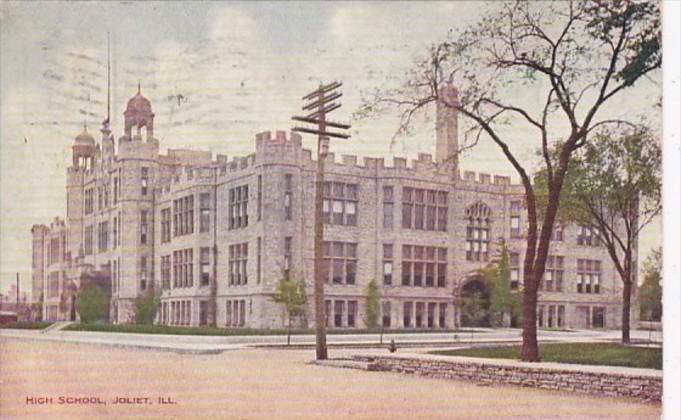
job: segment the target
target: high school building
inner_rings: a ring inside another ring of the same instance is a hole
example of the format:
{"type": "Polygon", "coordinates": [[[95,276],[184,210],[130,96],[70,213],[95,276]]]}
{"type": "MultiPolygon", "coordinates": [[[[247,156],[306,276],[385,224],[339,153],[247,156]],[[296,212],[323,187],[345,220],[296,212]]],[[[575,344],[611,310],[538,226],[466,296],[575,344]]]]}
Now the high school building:
{"type": "MultiPolygon", "coordinates": [[[[170,149],[162,155],[154,131],[152,105],[139,91],[126,105],[123,134],[116,142],[106,120],[98,142],[86,129],[73,142],[73,163],[68,170],[66,219],[55,218],[50,225],[33,225],[33,298],[41,303],[44,320],[76,319],[75,301],[81,283],[99,278],[110,298],[110,320],[118,324],[133,321],[135,300],[151,289],[162,291],[157,323],[169,325],[268,328],[283,327],[286,318],[283,305],[273,301],[273,293],[284,274],[305,281],[309,300],[300,324],[313,325],[313,242],[315,164],[311,151],[303,148],[299,134],[280,131],[255,135],[255,153],[232,159],[207,152],[170,149]]],[[[390,165],[380,158],[328,155],[324,189],[324,265],[327,324],[331,327],[363,327],[367,284],[374,279],[380,290],[381,323],[390,328],[448,328],[471,321],[461,306],[462,296],[472,292],[489,293],[477,273],[498,254],[502,242],[508,245],[511,268],[511,288],[521,287],[526,218],[522,186],[511,184],[507,177],[458,171],[456,159],[448,159],[457,149],[457,115],[442,105],[437,112],[436,157],[423,153],[411,162],[396,156],[390,165]]],[[[555,230],[539,301],[538,324],[545,327],[619,327],[621,320],[621,282],[597,234],[581,226],[559,225],[555,230]]],[[[457,94],[449,87],[447,95],[457,94]]]]}

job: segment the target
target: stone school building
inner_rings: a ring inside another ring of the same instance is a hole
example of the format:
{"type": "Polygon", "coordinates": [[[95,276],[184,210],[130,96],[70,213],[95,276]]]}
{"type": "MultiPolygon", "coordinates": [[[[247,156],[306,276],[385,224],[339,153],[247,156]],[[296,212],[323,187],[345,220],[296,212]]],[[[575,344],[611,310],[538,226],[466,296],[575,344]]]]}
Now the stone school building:
{"type": "MultiPolygon", "coordinates": [[[[75,304],[79,288],[94,278],[109,298],[109,322],[122,323],[133,322],[135,300],[152,289],[162,293],[156,323],[166,325],[265,328],[280,328],[287,324],[284,307],[272,299],[279,280],[285,275],[304,281],[308,297],[306,312],[298,321],[301,326],[313,326],[313,230],[316,163],[310,150],[303,149],[300,135],[281,131],[256,134],[253,154],[231,159],[208,152],[170,149],[163,155],[154,133],[154,115],[150,101],[138,90],[124,109],[124,132],[116,141],[106,120],[101,128],[98,142],[86,128],[75,138],[66,187],[67,215],[46,225],[33,225],[33,300],[40,303],[44,320],[78,319],[75,304]]],[[[477,271],[491,262],[505,242],[509,249],[512,289],[521,288],[526,219],[522,186],[511,184],[508,177],[459,171],[453,156],[458,146],[456,113],[442,105],[437,109],[435,157],[423,152],[410,162],[395,156],[390,165],[380,158],[327,155],[324,191],[324,266],[327,325],[331,328],[365,327],[366,286],[374,279],[380,290],[381,324],[388,328],[446,328],[473,323],[460,305],[461,298],[475,291],[486,299],[490,294],[477,271]]],[[[621,282],[596,232],[582,226],[558,225],[555,230],[539,300],[538,326],[557,328],[616,328],[621,322],[621,282]]],[[[456,92],[450,86],[446,94],[455,99],[456,92]]]]}

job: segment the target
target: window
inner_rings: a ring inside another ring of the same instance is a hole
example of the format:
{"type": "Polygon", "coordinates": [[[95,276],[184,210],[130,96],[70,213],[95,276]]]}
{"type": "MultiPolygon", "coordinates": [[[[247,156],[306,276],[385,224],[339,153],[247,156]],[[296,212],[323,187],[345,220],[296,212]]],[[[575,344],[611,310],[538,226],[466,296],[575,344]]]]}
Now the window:
{"type": "Polygon", "coordinates": [[[347,317],[347,326],[350,327],[356,327],[355,323],[357,312],[357,301],[348,301],[347,306],[348,304],[347,317]]]}
{"type": "Polygon", "coordinates": [[[293,188],[293,174],[285,174],[284,191],[284,212],[285,220],[292,220],[292,210],[293,188]]]}
{"type": "Polygon", "coordinates": [[[427,304],[427,327],[430,328],[434,328],[435,326],[435,312],[437,308],[437,304],[432,302],[427,304]]]}
{"type": "Polygon", "coordinates": [[[113,249],[116,249],[118,245],[118,217],[114,217],[113,220],[113,230],[112,234],[113,244],[113,249]]]}
{"type": "Polygon", "coordinates": [[[211,193],[201,193],[199,197],[200,207],[200,232],[202,233],[209,232],[210,228],[211,204],[211,193]]]}
{"type": "Polygon", "coordinates": [[[200,286],[208,286],[210,283],[210,247],[201,247],[200,250],[200,286]]]}
{"type": "Polygon", "coordinates": [[[470,261],[489,261],[489,247],[490,241],[489,237],[490,227],[490,210],[488,206],[481,202],[477,202],[466,210],[467,223],[466,242],[466,259],[470,261]]]}
{"type": "Polygon", "coordinates": [[[85,206],[84,204],[85,209],[84,210],[85,214],[90,214],[93,212],[94,208],[94,190],[93,188],[89,188],[85,190],[85,206]]]}
{"type": "Polygon", "coordinates": [[[119,179],[118,177],[114,177],[113,180],[113,188],[114,192],[113,199],[113,204],[117,204],[119,199],[119,179]]]}
{"type": "Polygon", "coordinates": [[[540,290],[552,292],[551,291],[561,292],[563,287],[563,279],[564,271],[563,266],[565,257],[549,255],[546,262],[546,267],[542,281],[540,285],[540,290]]]}
{"type": "Polygon", "coordinates": [[[392,285],[393,269],[393,244],[383,244],[383,285],[392,285]]]}
{"type": "Polygon", "coordinates": [[[514,252],[510,252],[509,255],[510,280],[510,286],[511,290],[518,290],[520,283],[520,257],[519,253],[514,252]]]}
{"type": "Polygon", "coordinates": [[[173,288],[184,287],[193,287],[193,249],[184,249],[184,250],[173,251],[173,288]]]}
{"type": "Polygon", "coordinates": [[[149,168],[147,167],[142,167],[141,170],[141,192],[142,196],[147,195],[148,191],[149,175],[149,168]]]}
{"type": "Polygon", "coordinates": [[[424,306],[425,306],[423,302],[417,302],[415,305],[415,327],[420,328],[424,326],[423,322],[424,318],[424,306]]]}
{"type": "Polygon", "coordinates": [[[383,228],[393,228],[394,204],[394,192],[392,186],[383,186],[383,228]]]}
{"type": "Polygon", "coordinates": [[[519,214],[521,210],[522,204],[522,202],[520,201],[511,201],[510,204],[510,210],[511,214],[519,214]]]}
{"type": "Polygon", "coordinates": [[[334,301],[334,327],[342,327],[343,325],[343,319],[345,302],[337,300],[338,301],[334,301]]]}
{"type": "Polygon", "coordinates": [[[291,266],[292,247],[292,243],[293,237],[285,237],[284,242],[284,276],[289,279],[291,266]]]}
{"type": "Polygon", "coordinates": [[[170,241],[171,233],[171,208],[165,208],[161,210],[161,242],[166,243],[170,241]]]}
{"type": "Polygon", "coordinates": [[[557,327],[560,328],[564,327],[565,313],[565,306],[561,305],[558,306],[557,315],[557,327]]]}
{"type": "Polygon", "coordinates": [[[248,281],[247,272],[248,248],[248,243],[239,243],[241,244],[229,245],[229,285],[233,286],[238,285],[246,285],[248,281]]]}
{"type": "Polygon", "coordinates": [[[141,210],[140,215],[140,244],[143,245],[147,244],[148,228],[148,211],[146,210],[141,210]]]}
{"type": "Polygon", "coordinates": [[[248,185],[245,185],[229,189],[229,229],[235,229],[248,226],[248,185]]]}
{"type": "Polygon", "coordinates": [[[520,216],[511,216],[510,220],[511,228],[510,234],[511,238],[520,238],[521,236],[520,231],[521,233],[520,224],[520,216]]]}
{"type": "Polygon", "coordinates": [[[59,295],[60,283],[59,276],[59,272],[52,272],[49,276],[48,290],[47,293],[48,297],[58,297],[59,295]]]}
{"type": "Polygon", "coordinates": [[[600,293],[601,262],[598,260],[578,259],[577,277],[578,275],[577,292],[580,293],[592,293],[596,294],[600,293]]]}
{"type": "Polygon", "coordinates": [[[330,182],[328,181],[324,183],[323,194],[324,198],[323,205],[323,222],[327,224],[357,226],[358,202],[358,184],[348,184],[337,182],[330,182]]]}
{"type": "Polygon", "coordinates": [[[262,275],[262,238],[258,236],[257,241],[257,279],[256,277],[257,284],[260,284],[262,275]]]}
{"type": "Polygon", "coordinates": [[[446,287],[447,253],[447,249],[443,247],[437,247],[410,245],[402,245],[402,286],[446,287]]]}
{"type": "Polygon", "coordinates": [[[262,175],[258,175],[257,182],[257,219],[259,222],[262,218],[262,206],[263,190],[262,192],[263,186],[262,175]]]}
{"type": "Polygon", "coordinates": [[[604,328],[605,326],[605,308],[603,307],[593,307],[592,310],[592,327],[597,328],[604,328]]]}
{"type": "Polygon", "coordinates": [[[161,284],[163,289],[166,290],[170,289],[171,269],[171,255],[161,256],[161,284]]]}
{"type": "Polygon", "coordinates": [[[98,204],[97,207],[100,211],[104,209],[103,190],[103,188],[102,187],[98,187],[97,190],[97,200],[98,204]]]}
{"type": "Polygon", "coordinates": [[[200,309],[199,307],[199,325],[202,326],[206,326],[208,323],[208,301],[204,300],[203,300],[199,302],[200,309]]]}
{"type": "Polygon", "coordinates": [[[108,221],[104,221],[99,223],[98,228],[98,251],[103,252],[107,251],[108,245],[108,221]]]}
{"type": "Polygon", "coordinates": [[[148,272],[147,256],[141,256],[140,259],[140,290],[146,290],[147,286],[148,272]]]}
{"type": "Polygon", "coordinates": [[[578,228],[577,245],[600,246],[600,239],[598,229],[589,226],[583,225],[579,225],[578,228]]]}
{"type": "Polygon", "coordinates": [[[232,301],[227,299],[226,304],[226,319],[225,323],[227,327],[232,326],[232,301]]]}
{"type": "Polygon", "coordinates": [[[387,302],[383,302],[381,306],[382,318],[382,323],[383,327],[389,328],[391,325],[391,304],[388,300],[387,302]]]}
{"type": "Polygon", "coordinates": [[[439,306],[439,327],[441,328],[445,328],[446,326],[447,303],[440,303],[439,306]]]}
{"type": "Polygon", "coordinates": [[[551,238],[552,241],[563,241],[563,226],[560,224],[554,224],[554,225],[551,238]]]}
{"type": "Polygon", "coordinates": [[[538,305],[537,308],[537,326],[540,327],[544,327],[544,306],[542,305],[538,305]]]}
{"type": "Polygon", "coordinates": [[[547,324],[548,328],[554,328],[555,326],[556,309],[555,305],[549,305],[548,308],[548,322],[547,324]]]}
{"type": "Polygon", "coordinates": [[[93,226],[86,226],[84,232],[85,237],[84,240],[84,254],[87,255],[92,255],[93,253],[93,236],[94,234],[93,229],[94,231],[93,226]]]}
{"type": "Polygon", "coordinates": [[[436,231],[447,231],[447,192],[406,187],[404,187],[402,198],[402,227],[412,229],[436,231]]]}
{"type": "Polygon", "coordinates": [[[331,282],[335,284],[355,284],[356,279],[357,261],[357,243],[333,242],[323,242],[323,250],[324,261],[322,269],[322,274],[327,280],[327,282],[331,282]]]}
{"type": "Polygon", "coordinates": [[[324,314],[326,327],[330,327],[330,322],[331,316],[330,318],[331,312],[331,301],[329,300],[325,300],[324,310],[324,314]]]}
{"type": "Polygon", "coordinates": [[[403,326],[404,328],[408,328],[412,326],[411,323],[413,307],[413,303],[411,302],[404,302],[403,307],[403,326]]]}
{"type": "Polygon", "coordinates": [[[48,264],[52,264],[59,261],[60,260],[59,256],[60,256],[59,248],[60,244],[59,238],[54,238],[50,240],[50,242],[48,256],[49,256],[48,260],[48,264]]]}
{"type": "Polygon", "coordinates": [[[194,195],[189,195],[173,201],[173,212],[174,236],[180,236],[194,233],[194,195]]]}

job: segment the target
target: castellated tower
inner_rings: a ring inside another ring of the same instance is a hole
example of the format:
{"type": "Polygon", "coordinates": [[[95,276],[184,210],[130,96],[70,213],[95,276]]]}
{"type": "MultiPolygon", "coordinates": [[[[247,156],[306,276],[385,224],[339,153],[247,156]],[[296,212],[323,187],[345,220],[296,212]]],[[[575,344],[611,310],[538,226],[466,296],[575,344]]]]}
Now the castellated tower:
{"type": "Polygon", "coordinates": [[[440,88],[440,94],[437,102],[436,109],[437,114],[436,121],[436,161],[439,163],[445,163],[453,165],[455,171],[458,167],[458,112],[453,107],[458,104],[458,98],[456,89],[449,83],[446,84],[440,88]]]}

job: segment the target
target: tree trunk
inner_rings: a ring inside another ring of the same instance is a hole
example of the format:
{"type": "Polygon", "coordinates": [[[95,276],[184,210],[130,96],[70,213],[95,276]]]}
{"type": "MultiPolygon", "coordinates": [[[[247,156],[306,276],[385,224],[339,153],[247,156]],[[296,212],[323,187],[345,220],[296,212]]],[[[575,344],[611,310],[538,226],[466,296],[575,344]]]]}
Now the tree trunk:
{"type": "Polygon", "coordinates": [[[622,320],[622,344],[630,344],[630,321],[631,299],[632,284],[631,283],[631,273],[627,271],[625,282],[624,280],[623,297],[622,320]]]}
{"type": "Polygon", "coordinates": [[[539,362],[540,360],[538,347],[536,317],[537,293],[530,287],[526,287],[523,292],[523,332],[522,330],[523,341],[521,353],[521,360],[529,362],[539,362]]]}
{"type": "Polygon", "coordinates": [[[287,346],[290,346],[291,332],[291,324],[292,326],[291,319],[291,315],[289,312],[288,319],[288,327],[287,342],[287,346]]]}

